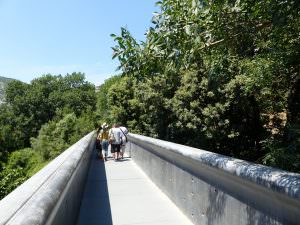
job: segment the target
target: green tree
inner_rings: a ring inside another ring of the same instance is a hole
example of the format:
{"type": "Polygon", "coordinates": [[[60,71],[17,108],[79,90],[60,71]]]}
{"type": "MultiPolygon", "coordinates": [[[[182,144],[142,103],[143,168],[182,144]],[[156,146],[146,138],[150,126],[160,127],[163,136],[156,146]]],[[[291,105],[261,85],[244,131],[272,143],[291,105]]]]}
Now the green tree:
{"type": "Polygon", "coordinates": [[[6,90],[6,104],[1,105],[1,109],[4,113],[0,119],[0,124],[4,125],[0,130],[1,135],[0,140],[6,148],[2,151],[10,151],[30,146],[30,138],[36,136],[42,125],[55,118],[58,111],[74,112],[78,117],[82,113],[88,110],[95,110],[96,106],[96,100],[95,87],[85,80],[84,74],[80,73],[72,73],[63,77],[62,75],[54,76],[49,74],[33,80],[30,84],[26,84],[19,81],[13,81],[8,84],[6,90]]]}
{"type": "Polygon", "coordinates": [[[110,113],[110,106],[108,98],[109,88],[110,90],[111,86],[120,81],[121,77],[122,76],[114,76],[110,78],[106,80],[105,80],[104,84],[101,85],[98,90],[97,95],[97,119],[102,121],[103,122],[108,121],[110,113]]]}
{"type": "Polygon", "coordinates": [[[300,63],[299,50],[300,4],[297,0],[286,1],[282,0],[262,1],[245,0],[241,1],[197,1],[163,0],[156,3],[161,9],[152,18],[153,26],[148,30],[145,42],[138,43],[127,29],[121,28],[120,36],[112,35],[116,43],[113,57],[119,59],[122,76],[127,77],[118,82],[108,90],[110,98],[114,100],[111,113],[112,117],[125,123],[133,130],[148,135],[208,149],[224,154],[292,170],[299,171],[299,79],[300,63]],[[135,84],[129,88],[125,85],[131,82],[135,84]]]}

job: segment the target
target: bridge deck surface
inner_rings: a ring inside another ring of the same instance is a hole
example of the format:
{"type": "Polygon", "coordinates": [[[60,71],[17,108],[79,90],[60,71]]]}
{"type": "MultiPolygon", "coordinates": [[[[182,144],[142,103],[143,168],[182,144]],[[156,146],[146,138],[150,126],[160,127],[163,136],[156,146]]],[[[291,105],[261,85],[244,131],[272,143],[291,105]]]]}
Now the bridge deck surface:
{"type": "Polygon", "coordinates": [[[108,162],[104,163],[100,160],[96,159],[95,153],[94,153],[89,172],[79,215],[77,225],[150,225],[187,225],[192,224],[172,202],[157,188],[143,172],[129,157],[121,161],[115,161],[110,158],[108,162]]]}

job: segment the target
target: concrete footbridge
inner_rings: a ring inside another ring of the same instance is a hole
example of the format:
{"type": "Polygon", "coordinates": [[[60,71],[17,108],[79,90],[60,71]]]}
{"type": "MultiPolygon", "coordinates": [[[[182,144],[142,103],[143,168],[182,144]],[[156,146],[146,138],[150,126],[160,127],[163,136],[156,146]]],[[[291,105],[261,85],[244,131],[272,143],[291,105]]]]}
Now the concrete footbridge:
{"type": "Polygon", "coordinates": [[[300,224],[300,174],[292,173],[232,158],[202,150],[135,134],[129,134],[125,152],[130,156],[118,161],[110,159],[105,163],[101,160],[97,159],[95,149],[95,132],[91,132],[65,151],[32,177],[0,201],[0,225],[50,225],[54,224],[61,225],[187,225],[191,224],[208,225],[266,225],[300,224]]]}

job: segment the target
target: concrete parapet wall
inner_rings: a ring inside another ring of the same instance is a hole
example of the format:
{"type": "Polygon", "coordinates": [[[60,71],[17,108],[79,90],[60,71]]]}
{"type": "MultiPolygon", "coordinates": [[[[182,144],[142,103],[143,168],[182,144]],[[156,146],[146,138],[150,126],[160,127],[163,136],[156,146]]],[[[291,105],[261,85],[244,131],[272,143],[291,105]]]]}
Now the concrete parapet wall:
{"type": "Polygon", "coordinates": [[[91,132],[61,154],[36,174],[25,182],[6,197],[0,201],[0,225],[8,224],[11,225],[30,225],[55,224],[72,225],[76,223],[77,216],[80,205],[86,177],[90,161],[91,155],[95,142],[95,132],[91,132]]]}
{"type": "Polygon", "coordinates": [[[152,180],[190,219],[194,224],[221,225],[235,225],[300,224],[300,174],[291,173],[284,171],[232,158],[206,151],[160,140],[134,134],[128,134],[129,143],[127,147],[131,152],[134,160],[145,172],[152,180]]]}

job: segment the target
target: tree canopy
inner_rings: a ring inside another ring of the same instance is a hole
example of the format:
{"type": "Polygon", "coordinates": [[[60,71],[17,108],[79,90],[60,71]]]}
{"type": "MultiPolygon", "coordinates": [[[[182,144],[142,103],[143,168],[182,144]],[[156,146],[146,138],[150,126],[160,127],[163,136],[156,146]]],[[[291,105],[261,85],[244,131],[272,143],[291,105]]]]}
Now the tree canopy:
{"type": "Polygon", "coordinates": [[[126,125],[133,131],[159,138],[206,149],[227,155],[300,172],[299,111],[300,35],[300,1],[270,0],[266,1],[240,0],[205,1],[191,0],[184,1],[176,0],[163,0],[156,3],[161,9],[152,18],[153,25],[149,28],[144,42],[138,42],[127,29],[121,27],[121,33],[111,35],[115,41],[113,58],[117,58],[120,62],[121,78],[108,89],[100,89],[100,94],[106,94],[109,104],[101,107],[101,111],[109,111],[114,119],[126,125]]]}
{"type": "Polygon", "coordinates": [[[84,80],[86,79],[83,73],[72,73],[65,76],[57,75],[45,75],[32,81],[28,84],[15,80],[9,82],[6,86],[4,103],[0,105],[0,199],[11,191],[23,182],[69,146],[74,143],[87,133],[91,131],[95,128],[95,115],[96,101],[95,86],[84,80]]]}
{"type": "Polygon", "coordinates": [[[65,76],[58,75],[54,76],[49,74],[33,80],[30,84],[27,84],[16,80],[9,82],[5,90],[5,104],[1,106],[0,122],[1,126],[0,133],[1,131],[0,141],[1,151],[9,151],[30,146],[30,138],[36,136],[42,125],[51,120],[62,112],[74,112],[76,116],[89,109],[95,109],[96,105],[95,87],[86,81],[83,73],[72,73],[65,76]]]}

